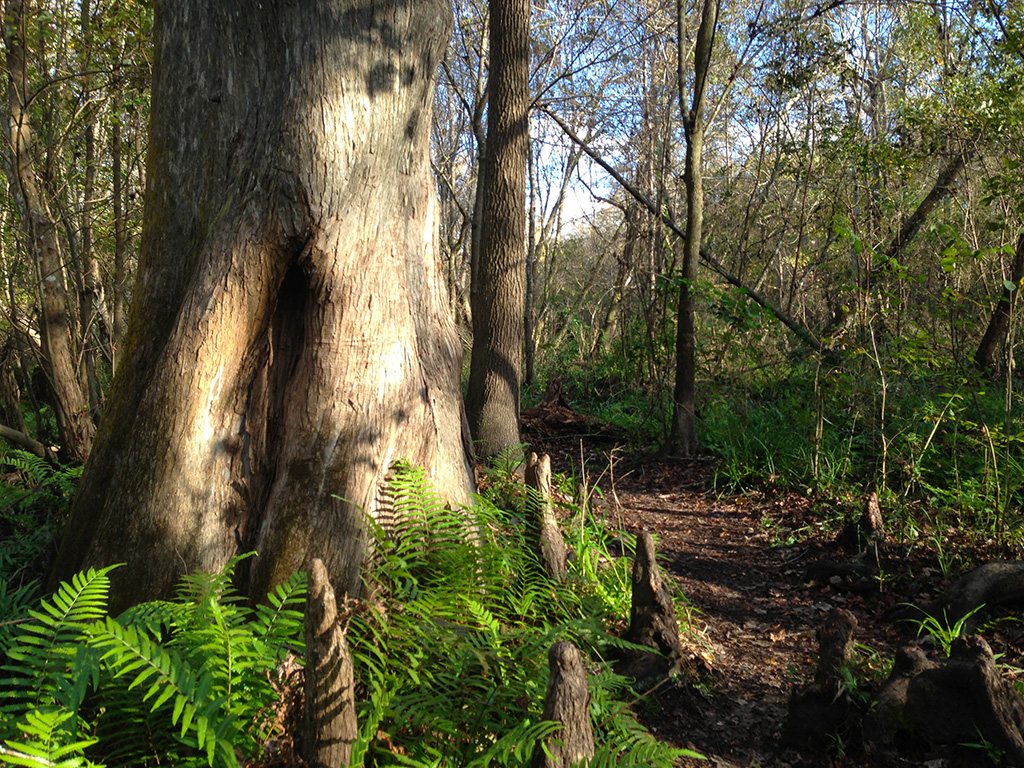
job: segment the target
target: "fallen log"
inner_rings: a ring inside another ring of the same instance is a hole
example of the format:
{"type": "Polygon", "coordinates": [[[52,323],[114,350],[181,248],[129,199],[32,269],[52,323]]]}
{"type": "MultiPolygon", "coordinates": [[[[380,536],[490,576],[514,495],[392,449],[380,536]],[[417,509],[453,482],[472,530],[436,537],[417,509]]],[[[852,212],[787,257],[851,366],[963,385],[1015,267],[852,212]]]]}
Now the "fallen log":
{"type": "Polygon", "coordinates": [[[935,617],[943,616],[952,625],[984,605],[988,606],[1024,603],[1024,562],[1016,561],[1000,561],[985,564],[974,569],[953,583],[937,604],[927,611],[935,617]]]}

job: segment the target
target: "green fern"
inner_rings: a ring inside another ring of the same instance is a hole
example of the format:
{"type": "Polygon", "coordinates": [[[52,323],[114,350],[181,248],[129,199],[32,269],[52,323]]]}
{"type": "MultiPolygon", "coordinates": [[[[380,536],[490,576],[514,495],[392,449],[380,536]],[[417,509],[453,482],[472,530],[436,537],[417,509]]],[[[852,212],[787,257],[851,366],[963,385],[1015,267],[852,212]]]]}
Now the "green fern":
{"type": "Polygon", "coordinates": [[[113,567],[76,574],[71,584],[62,584],[50,600],[42,600],[39,610],[30,610],[28,620],[18,626],[4,670],[8,675],[2,682],[0,710],[8,724],[4,748],[10,752],[4,759],[17,765],[83,764],[82,751],[94,741],[86,736],[79,714],[89,685],[96,680],[98,658],[88,649],[87,640],[90,626],[105,615],[110,572],[113,567]]]}
{"type": "Polygon", "coordinates": [[[257,642],[261,644],[262,651],[261,660],[265,663],[277,663],[290,651],[300,656],[303,650],[302,635],[304,628],[303,610],[307,585],[306,574],[296,573],[272,590],[267,596],[266,602],[256,606],[256,618],[253,628],[257,642]]]}
{"type": "Polygon", "coordinates": [[[267,676],[283,657],[302,648],[301,604],[304,598],[304,577],[297,575],[275,589],[255,611],[237,601],[229,590],[236,559],[217,575],[194,575],[183,581],[179,600],[148,603],[129,609],[116,620],[105,615],[110,568],[77,575],[17,626],[0,698],[0,742],[4,764],[88,766],[90,759],[120,766],[152,764],[154,760],[179,766],[238,766],[236,748],[257,757],[267,734],[259,725],[278,697],[267,676]]]}
{"type": "Polygon", "coordinates": [[[31,620],[20,626],[13,645],[7,652],[9,662],[3,669],[11,675],[2,681],[4,689],[0,700],[7,699],[0,707],[6,713],[17,713],[57,704],[75,712],[81,702],[65,697],[69,691],[66,684],[67,676],[73,660],[81,656],[79,648],[87,638],[90,625],[105,616],[109,580],[108,573],[116,566],[74,575],[71,584],[63,583],[50,601],[42,600],[39,610],[29,610],[31,620]]]}
{"type": "Polygon", "coordinates": [[[133,606],[125,610],[117,619],[118,623],[124,626],[134,626],[144,630],[154,637],[161,637],[170,633],[178,626],[182,626],[186,623],[191,612],[190,606],[179,602],[169,601],[151,601],[133,606]]]}
{"type": "Polygon", "coordinates": [[[45,459],[22,449],[9,448],[0,453],[0,470],[22,472],[28,485],[39,485],[45,482],[51,475],[50,465],[45,459]]]}
{"type": "Polygon", "coordinates": [[[355,614],[348,632],[358,676],[370,695],[358,705],[360,732],[353,757],[370,765],[527,766],[535,743],[557,727],[542,720],[541,709],[547,684],[547,650],[556,639],[573,639],[600,672],[591,679],[595,721],[607,764],[668,766],[680,753],[653,739],[634,718],[625,702],[632,694],[625,679],[612,674],[605,660],[622,641],[609,634],[609,628],[624,617],[581,571],[556,584],[541,569],[523,531],[522,516],[481,500],[471,509],[452,510],[437,499],[420,469],[395,467],[387,497],[396,513],[386,531],[377,526],[378,570],[372,577],[384,602],[376,609],[355,614]]]}
{"type": "Polygon", "coordinates": [[[82,467],[67,467],[53,464],[34,454],[20,449],[10,448],[0,448],[0,471],[4,474],[17,473],[21,476],[19,484],[0,483],[0,510],[9,510],[17,506],[25,507],[32,506],[52,509],[64,506],[73,494],[82,472],[82,467]]]}
{"type": "Polygon", "coordinates": [[[84,739],[66,743],[67,722],[72,718],[72,713],[54,708],[29,712],[17,727],[27,741],[7,740],[0,748],[0,758],[4,765],[26,766],[30,768],[88,768],[95,765],[80,755],[84,750],[95,743],[96,739],[84,739]]]}
{"type": "Polygon", "coordinates": [[[151,714],[163,708],[170,710],[170,724],[180,729],[176,736],[186,745],[205,751],[209,765],[215,765],[215,755],[221,764],[234,766],[237,762],[228,735],[235,727],[233,718],[222,711],[224,699],[215,693],[212,674],[197,675],[186,661],[151,639],[146,633],[131,626],[124,627],[108,617],[102,624],[98,624],[91,629],[91,644],[101,652],[101,660],[111,672],[113,679],[127,678],[126,691],[140,690],[142,704],[148,704],[151,714]]]}
{"type": "MultiPolygon", "coordinates": [[[[0,653],[5,654],[11,646],[19,625],[29,618],[29,612],[35,604],[38,590],[37,582],[31,582],[17,586],[6,580],[0,579],[0,617],[4,617],[0,621],[0,653]]],[[[2,663],[7,661],[3,658],[2,663]]]]}
{"type": "Polygon", "coordinates": [[[26,451],[7,448],[0,442],[0,528],[3,532],[0,542],[0,582],[6,582],[12,590],[45,576],[46,563],[61,529],[61,515],[67,508],[81,473],[81,467],[69,468],[49,463],[26,451]]]}

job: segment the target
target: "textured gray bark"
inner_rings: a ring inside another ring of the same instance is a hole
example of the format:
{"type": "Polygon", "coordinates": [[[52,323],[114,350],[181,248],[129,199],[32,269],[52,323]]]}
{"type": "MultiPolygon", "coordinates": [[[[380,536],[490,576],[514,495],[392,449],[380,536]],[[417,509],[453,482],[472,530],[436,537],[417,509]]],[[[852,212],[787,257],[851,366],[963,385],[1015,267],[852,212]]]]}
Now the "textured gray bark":
{"type": "Polygon", "coordinates": [[[479,456],[491,458],[519,444],[519,408],[524,332],[524,285],[526,265],[526,225],[525,194],[528,145],[529,59],[530,0],[491,0],[489,22],[491,44],[487,133],[479,183],[483,189],[477,197],[480,207],[479,258],[472,275],[473,344],[466,406],[479,456]]]}
{"type": "Polygon", "coordinates": [[[127,337],[96,445],[75,501],[55,576],[65,578],[84,566],[126,561],[114,583],[114,606],[169,593],[184,571],[219,569],[237,551],[258,551],[240,586],[257,594],[321,556],[337,589],[358,595],[367,548],[367,517],[377,516],[380,486],[396,459],[426,466],[437,489],[455,503],[468,502],[473,483],[460,394],[461,348],[448,309],[437,258],[435,190],[429,167],[429,131],[435,70],[450,33],[450,8],[444,0],[384,0],[359,5],[343,0],[237,0],[214,3],[167,0],[155,8],[155,54],[146,214],[127,337]]]}
{"type": "Polygon", "coordinates": [[[119,123],[115,120],[111,126],[112,194],[112,208],[115,239],[114,264],[114,275],[112,295],[112,350],[113,366],[114,370],[120,357],[120,347],[125,336],[126,326],[125,300],[127,276],[127,241],[123,199],[123,188],[122,179],[123,173],[121,132],[119,123]]]}

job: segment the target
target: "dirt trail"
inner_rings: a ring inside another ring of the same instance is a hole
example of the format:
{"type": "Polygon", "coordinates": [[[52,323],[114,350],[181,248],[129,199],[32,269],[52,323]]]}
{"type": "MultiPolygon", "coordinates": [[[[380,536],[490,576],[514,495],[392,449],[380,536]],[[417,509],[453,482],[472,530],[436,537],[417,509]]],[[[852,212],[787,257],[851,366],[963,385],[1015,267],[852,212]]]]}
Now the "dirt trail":
{"type": "MultiPolygon", "coordinates": [[[[722,496],[713,491],[714,460],[669,461],[625,453],[610,427],[574,412],[556,391],[538,406],[522,411],[523,439],[537,451],[551,454],[554,469],[579,478],[584,465],[584,487],[601,487],[599,510],[611,525],[635,533],[648,529],[657,537],[661,566],[679,585],[694,609],[688,623],[695,628],[695,643],[710,660],[711,671],[702,684],[664,687],[649,696],[641,718],[661,740],[705,754],[709,762],[685,761],[681,765],[726,768],[857,768],[874,765],[863,755],[855,729],[843,740],[832,736],[820,750],[788,748],[781,739],[791,691],[814,677],[818,647],[816,631],[833,607],[852,611],[858,622],[852,638],[859,648],[854,670],[861,694],[868,698],[883,681],[896,649],[916,641],[915,626],[888,619],[901,604],[926,605],[944,591],[963,568],[1008,555],[994,552],[990,542],[972,540],[967,531],[951,528],[941,531],[947,574],[943,574],[937,554],[919,540],[892,545],[883,562],[884,580],[848,581],[839,576],[808,577],[808,566],[825,561],[850,561],[836,544],[837,532],[821,530],[823,517],[858,517],[864,500],[814,501],[796,494],[722,496]]],[[[1024,684],[1024,623],[1018,619],[985,631],[985,638],[1001,660],[1004,675],[1024,684]]],[[[960,768],[990,764],[982,750],[959,746],[929,750],[925,755],[900,755],[900,767],[960,768]]]]}
{"type": "MultiPolygon", "coordinates": [[[[831,608],[840,607],[853,612],[859,622],[852,639],[862,648],[864,663],[857,671],[866,686],[881,684],[881,660],[892,659],[897,648],[915,641],[914,627],[885,619],[899,603],[926,604],[946,587],[933,552],[920,545],[905,547],[892,563],[883,589],[858,589],[864,584],[817,582],[807,576],[807,566],[819,561],[848,559],[835,544],[836,532],[819,530],[825,506],[798,495],[724,497],[713,491],[714,464],[711,460],[669,461],[618,455],[614,484],[606,468],[616,442],[602,426],[559,406],[557,422],[524,419],[526,439],[550,453],[556,470],[578,475],[582,456],[586,457],[591,481],[602,488],[603,506],[597,510],[610,524],[636,534],[645,528],[656,535],[662,568],[677,582],[694,609],[688,621],[696,630],[695,642],[709,658],[712,671],[701,686],[664,687],[650,696],[641,717],[658,739],[705,754],[709,761],[684,760],[684,768],[859,768],[873,765],[863,754],[854,731],[846,744],[832,737],[823,749],[789,748],[781,739],[791,691],[814,677],[818,646],[816,631],[831,608]]],[[[954,747],[901,757],[901,767],[960,768],[989,765],[982,750],[954,747]]],[[[1007,666],[1024,667],[1024,625],[1020,623],[984,635],[1007,666]]],[[[963,553],[965,562],[984,560],[984,552],[963,553]]]]}
{"type": "Polygon", "coordinates": [[[707,642],[714,675],[706,693],[674,691],[661,695],[662,711],[653,708],[646,718],[656,736],[689,747],[718,760],[720,765],[773,765],[773,760],[792,682],[814,673],[809,649],[814,647],[814,630],[820,612],[828,609],[826,601],[816,601],[786,575],[798,553],[773,547],[761,523],[764,511],[751,504],[722,501],[707,493],[679,488],[693,485],[693,471],[679,472],[663,465],[647,471],[639,467],[616,488],[622,526],[635,533],[645,528],[657,534],[663,568],[674,577],[695,609],[690,621],[701,632],[694,642],[707,642]]]}
{"type": "Polygon", "coordinates": [[[763,764],[774,747],[775,732],[784,719],[790,682],[797,676],[803,678],[812,669],[806,648],[814,627],[815,607],[779,579],[786,565],[783,552],[767,548],[756,511],[733,504],[712,502],[697,493],[655,493],[625,489],[619,494],[625,527],[635,533],[644,528],[657,532],[663,567],[674,577],[696,610],[691,619],[708,643],[716,683],[706,696],[666,695],[680,709],[661,718],[652,712],[649,720],[656,735],[673,742],[683,741],[700,752],[726,754],[730,759],[763,764]]]}
{"type": "MultiPolygon", "coordinates": [[[[818,584],[805,576],[806,567],[817,560],[842,557],[833,543],[835,533],[803,539],[791,546],[779,546],[778,536],[791,529],[812,527],[821,517],[808,500],[794,494],[773,499],[723,498],[707,490],[711,476],[702,462],[638,464],[620,484],[607,512],[633,533],[645,528],[657,533],[663,568],[676,580],[696,611],[692,619],[709,646],[714,671],[705,690],[678,688],[663,692],[642,717],[659,738],[706,754],[710,762],[686,761],[682,765],[727,768],[807,768],[871,766],[855,745],[831,739],[826,750],[790,749],[783,744],[781,735],[792,688],[813,678],[817,651],[816,631],[826,613],[836,606],[852,611],[859,621],[853,640],[890,659],[897,648],[914,640],[913,626],[889,623],[883,618],[897,604],[930,596],[945,587],[924,551],[900,564],[918,577],[900,576],[887,591],[857,594],[842,584],[818,584]]],[[[904,759],[899,765],[950,768],[988,764],[981,749],[953,748],[904,759]]],[[[1021,631],[986,634],[990,642],[1013,659],[1021,658],[1021,631]]]]}

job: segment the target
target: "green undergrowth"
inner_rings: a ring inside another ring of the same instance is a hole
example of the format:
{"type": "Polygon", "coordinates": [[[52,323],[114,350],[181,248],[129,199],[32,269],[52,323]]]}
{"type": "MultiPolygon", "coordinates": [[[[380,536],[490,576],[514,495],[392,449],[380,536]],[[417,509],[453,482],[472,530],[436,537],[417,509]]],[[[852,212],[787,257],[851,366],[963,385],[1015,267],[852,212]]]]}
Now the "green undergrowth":
{"type": "Polygon", "coordinates": [[[361,749],[356,754],[368,765],[450,766],[527,766],[535,741],[553,729],[540,716],[548,680],[547,651],[555,641],[568,640],[579,646],[590,666],[591,719],[595,726],[599,752],[590,765],[623,766],[669,766],[684,753],[657,742],[638,724],[628,704],[633,695],[627,680],[613,673],[610,663],[616,649],[627,645],[610,632],[623,621],[623,588],[628,599],[629,563],[609,557],[604,533],[592,519],[565,533],[573,553],[569,578],[559,584],[548,578],[529,545],[530,530],[525,505],[528,495],[512,496],[507,483],[496,482],[510,509],[501,509],[482,497],[472,509],[452,511],[432,492],[419,469],[404,468],[392,482],[393,502],[402,522],[394,531],[377,531],[383,578],[377,586],[378,609],[355,612],[349,637],[368,694],[359,712],[361,749]]]}
{"type": "Polygon", "coordinates": [[[112,567],[80,573],[39,604],[19,626],[6,656],[0,701],[0,748],[4,764],[28,766],[238,765],[238,754],[255,754],[270,737],[275,725],[272,707],[277,698],[273,673],[288,654],[301,652],[304,577],[299,574],[278,586],[257,609],[247,608],[229,589],[236,559],[221,574],[195,574],[184,579],[175,600],[143,603],[114,618],[106,610],[112,567]]]}
{"type": "Polygon", "coordinates": [[[884,384],[868,363],[837,368],[793,367],[777,380],[750,386],[711,387],[701,412],[702,445],[719,458],[714,482],[721,492],[738,493],[754,490],[801,493],[828,500],[860,499],[868,487],[877,489],[894,533],[909,540],[929,536],[928,531],[953,525],[980,541],[991,540],[1016,551],[1024,542],[1024,449],[1021,394],[1015,389],[954,368],[896,360],[885,372],[884,384]]]}
{"type": "MultiPolygon", "coordinates": [[[[340,607],[355,664],[358,731],[352,766],[527,766],[537,740],[557,734],[541,713],[548,680],[547,651],[554,641],[571,640],[582,650],[589,669],[590,713],[599,747],[591,766],[669,766],[686,752],[658,743],[633,717],[630,682],[612,672],[611,659],[624,644],[611,630],[623,625],[628,597],[629,563],[609,556],[604,529],[581,515],[566,538],[573,552],[570,577],[557,584],[547,577],[532,551],[525,506],[502,509],[482,498],[470,509],[451,510],[430,488],[421,470],[400,466],[390,482],[388,500],[401,522],[387,531],[375,526],[376,556],[366,600],[342,600],[340,607]]],[[[253,609],[231,591],[235,560],[222,573],[187,577],[174,600],[140,604],[113,618],[106,610],[111,568],[81,573],[31,610],[8,641],[0,691],[0,763],[27,766],[233,766],[274,759],[295,736],[296,669],[302,654],[304,575],[293,576],[253,609]]]]}
{"type": "Polygon", "coordinates": [[[25,616],[38,599],[40,582],[44,580],[54,557],[58,538],[82,469],[54,464],[26,451],[10,448],[0,441],[0,618],[0,650],[8,645],[15,621],[25,616]]]}

